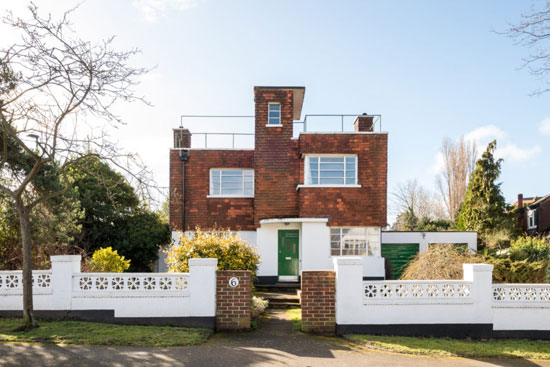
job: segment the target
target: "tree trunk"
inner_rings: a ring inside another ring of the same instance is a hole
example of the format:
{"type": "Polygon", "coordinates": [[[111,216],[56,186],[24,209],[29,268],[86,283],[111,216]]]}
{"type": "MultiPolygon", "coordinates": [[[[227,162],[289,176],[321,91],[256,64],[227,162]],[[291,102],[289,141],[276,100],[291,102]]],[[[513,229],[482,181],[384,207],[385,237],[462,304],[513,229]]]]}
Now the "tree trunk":
{"type": "Polygon", "coordinates": [[[32,250],[31,231],[30,214],[21,199],[16,200],[16,204],[21,230],[21,237],[23,257],[23,268],[22,272],[23,276],[23,329],[30,329],[38,326],[34,317],[32,286],[32,250]]]}

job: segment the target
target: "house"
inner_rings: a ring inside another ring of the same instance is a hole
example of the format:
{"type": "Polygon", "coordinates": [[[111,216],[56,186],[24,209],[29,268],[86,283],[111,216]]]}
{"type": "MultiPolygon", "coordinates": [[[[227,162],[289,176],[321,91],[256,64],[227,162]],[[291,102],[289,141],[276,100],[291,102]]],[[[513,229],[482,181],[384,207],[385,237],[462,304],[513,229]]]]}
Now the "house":
{"type": "MultiPolygon", "coordinates": [[[[174,146],[170,151],[170,223],[173,240],[176,244],[180,236],[199,227],[204,230],[229,229],[257,247],[261,260],[258,272],[259,282],[297,281],[301,270],[333,269],[333,257],[350,255],[361,256],[364,263],[364,279],[369,280],[385,279],[385,257],[393,264],[391,277],[397,277],[411,258],[434,243],[462,243],[476,251],[477,236],[475,232],[381,232],[387,224],[387,175],[388,133],[380,131],[380,115],[307,115],[301,120],[305,87],[254,87],[255,106],[253,144],[249,149],[214,148],[208,144],[216,134],[192,133],[182,126],[174,130],[174,146]],[[313,117],[322,117],[332,125],[330,131],[316,131],[313,117]],[[346,130],[345,119],[349,117],[349,126],[346,130]]],[[[159,264],[164,264],[162,252],[159,264]]]]}
{"type": "MultiPolygon", "coordinates": [[[[366,278],[384,279],[384,261],[380,253],[381,228],[386,226],[387,178],[387,133],[373,131],[377,116],[361,114],[354,119],[354,131],[320,132],[310,131],[312,127],[304,118],[302,132],[294,131],[294,121],[300,121],[305,91],[305,87],[268,87],[256,86],[254,90],[255,111],[254,122],[254,149],[232,149],[192,148],[193,133],[182,127],[174,130],[174,147],[170,151],[170,225],[175,240],[184,232],[200,227],[204,230],[227,227],[257,247],[261,260],[258,276],[260,282],[297,281],[301,270],[332,269],[332,256],[357,255],[364,257],[366,278]]],[[[340,117],[334,117],[334,123],[340,127],[340,117]]]]}
{"type": "Polygon", "coordinates": [[[541,236],[550,237],[550,195],[539,197],[530,197],[524,198],[522,194],[518,194],[518,201],[512,205],[518,208],[516,213],[517,223],[521,231],[531,236],[541,236]]]}

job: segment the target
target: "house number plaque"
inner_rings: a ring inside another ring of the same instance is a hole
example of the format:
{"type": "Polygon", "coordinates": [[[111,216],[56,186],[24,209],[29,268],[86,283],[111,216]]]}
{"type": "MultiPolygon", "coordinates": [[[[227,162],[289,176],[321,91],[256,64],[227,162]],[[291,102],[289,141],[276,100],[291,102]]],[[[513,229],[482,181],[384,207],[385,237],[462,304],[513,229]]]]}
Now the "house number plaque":
{"type": "Polygon", "coordinates": [[[231,277],[229,280],[229,286],[233,288],[238,287],[239,283],[239,279],[236,277],[231,277]]]}

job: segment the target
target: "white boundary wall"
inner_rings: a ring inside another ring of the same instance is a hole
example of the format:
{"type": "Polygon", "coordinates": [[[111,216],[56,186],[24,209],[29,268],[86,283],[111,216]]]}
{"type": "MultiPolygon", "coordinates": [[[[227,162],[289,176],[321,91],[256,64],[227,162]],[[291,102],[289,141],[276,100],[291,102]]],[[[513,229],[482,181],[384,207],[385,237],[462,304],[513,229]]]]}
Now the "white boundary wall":
{"type": "Polygon", "coordinates": [[[336,274],[336,325],[388,325],[421,324],[493,324],[493,331],[550,331],[550,284],[492,284],[492,264],[463,264],[464,278],[458,281],[362,281],[363,259],[355,257],[334,258],[334,267],[336,274]]]}
{"type": "MultiPolygon", "coordinates": [[[[189,273],[84,273],[80,272],[81,256],[76,256],[51,256],[52,268],[47,271],[33,271],[33,293],[34,309],[38,311],[69,311],[114,310],[114,317],[214,317],[216,312],[216,277],[217,259],[189,259],[189,273]]],[[[0,311],[22,311],[22,271],[0,271],[0,311]]]]}

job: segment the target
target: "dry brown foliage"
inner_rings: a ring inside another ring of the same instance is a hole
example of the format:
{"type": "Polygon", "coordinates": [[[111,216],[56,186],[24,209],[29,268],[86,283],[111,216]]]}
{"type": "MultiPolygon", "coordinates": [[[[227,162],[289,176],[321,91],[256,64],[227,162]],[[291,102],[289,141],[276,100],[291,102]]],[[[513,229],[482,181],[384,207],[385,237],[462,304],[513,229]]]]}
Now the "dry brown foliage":
{"type": "Polygon", "coordinates": [[[420,253],[411,261],[405,270],[400,279],[405,280],[459,280],[463,279],[463,263],[479,263],[484,262],[482,258],[469,253],[462,248],[452,244],[431,244],[426,252],[420,253]]]}

